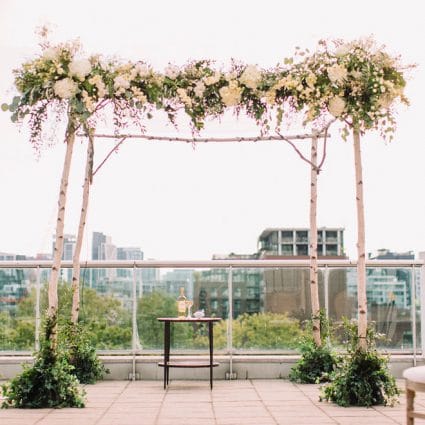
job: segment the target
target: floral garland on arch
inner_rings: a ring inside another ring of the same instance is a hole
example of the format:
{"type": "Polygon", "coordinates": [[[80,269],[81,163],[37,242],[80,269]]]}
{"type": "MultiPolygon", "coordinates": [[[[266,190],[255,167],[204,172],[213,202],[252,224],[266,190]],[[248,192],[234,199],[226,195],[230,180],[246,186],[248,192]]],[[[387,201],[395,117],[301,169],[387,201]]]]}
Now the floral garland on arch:
{"type": "Polygon", "coordinates": [[[192,61],[181,67],[169,64],[163,73],[157,72],[146,62],[123,62],[105,59],[99,55],[84,56],[78,42],[71,42],[54,45],[44,41],[41,54],[15,71],[15,85],[19,92],[10,105],[4,103],[1,109],[10,111],[12,121],[19,122],[28,116],[31,130],[31,140],[36,147],[41,145],[43,123],[52,109],[59,113],[67,110],[77,123],[93,127],[99,111],[108,104],[113,106],[114,124],[119,128],[134,122],[143,128],[143,118],[151,118],[155,110],[164,110],[174,124],[178,111],[183,110],[190,118],[193,132],[197,133],[202,129],[207,118],[220,116],[229,108],[234,108],[238,114],[243,111],[257,122],[263,135],[268,133],[274,118],[279,128],[284,116],[299,112],[303,114],[304,123],[317,123],[329,116],[335,117],[344,123],[343,137],[348,134],[349,127],[355,124],[359,130],[376,129],[387,139],[391,139],[395,126],[393,106],[396,100],[408,104],[403,92],[406,83],[404,72],[408,67],[401,66],[399,57],[391,57],[372,38],[347,43],[340,40],[320,41],[315,53],[297,48],[294,55],[272,69],[262,69],[256,65],[247,65],[233,61],[228,70],[216,69],[210,60],[192,61]]]}

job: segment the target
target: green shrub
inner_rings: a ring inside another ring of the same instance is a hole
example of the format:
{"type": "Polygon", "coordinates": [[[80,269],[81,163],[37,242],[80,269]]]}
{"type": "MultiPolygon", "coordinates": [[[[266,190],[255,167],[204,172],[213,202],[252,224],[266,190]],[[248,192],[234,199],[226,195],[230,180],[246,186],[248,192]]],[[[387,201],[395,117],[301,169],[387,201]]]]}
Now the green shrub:
{"type": "Polygon", "coordinates": [[[332,373],[337,363],[337,359],[331,348],[327,345],[317,346],[314,341],[305,339],[301,344],[300,348],[301,354],[301,358],[291,370],[289,375],[289,379],[294,382],[303,383],[316,383],[328,381],[331,373],[332,373]]]}
{"type": "Polygon", "coordinates": [[[4,400],[2,404],[3,408],[11,407],[24,408],[39,408],[84,407],[84,390],[81,388],[77,379],[72,373],[73,367],[69,365],[65,357],[58,355],[57,351],[51,346],[50,336],[57,320],[47,319],[45,325],[45,336],[42,342],[40,351],[35,356],[34,364],[24,366],[24,371],[10,381],[2,385],[2,389],[4,400]]]}
{"type": "Polygon", "coordinates": [[[331,382],[322,388],[322,399],[331,401],[341,406],[362,406],[385,405],[392,405],[397,402],[399,393],[395,380],[388,370],[388,356],[379,354],[376,348],[376,341],[378,337],[373,328],[369,327],[367,331],[367,350],[358,349],[357,323],[345,321],[344,326],[348,339],[347,347],[348,355],[345,357],[340,365],[331,376],[331,382]]]}
{"type": "Polygon", "coordinates": [[[81,324],[66,323],[61,330],[61,338],[64,345],[64,355],[67,361],[73,368],[71,373],[76,376],[80,383],[85,384],[92,384],[101,379],[102,379],[105,374],[110,372],[101,362],[97,356],[95,347],[91,343],[85,326],[81,324]]]}
{"type": "Polygon", "coordinates": [[[301,352],[301,358],[291,370],[289,376],[289,380],[300,383],[315,383],[328,381],[331,373],[333,372],[338,361],[337,357],[327,342],[330,332],[330,325],[323,310],[319,314],[321,337],[322,345],[318,346],[313,339],[312,334],[312,320],[308,321],[307,327],[308,335],[302,338],[300,344],[299,348],[301,352]]]}

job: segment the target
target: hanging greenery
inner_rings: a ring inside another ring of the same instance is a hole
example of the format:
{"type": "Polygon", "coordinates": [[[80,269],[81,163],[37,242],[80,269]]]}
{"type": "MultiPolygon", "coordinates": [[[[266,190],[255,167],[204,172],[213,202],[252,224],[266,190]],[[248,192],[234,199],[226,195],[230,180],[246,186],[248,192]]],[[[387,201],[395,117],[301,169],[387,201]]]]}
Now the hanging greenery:
{"type": "Polygon", "coordinates": [[[306,123],[319,123],[331,116],[345,123],[347,131],[352,122],[358,123],[360,131],[377,128],[386,138],[391,139],[395,124],[393,105],[396,100],[407,103],[403,90],[405,86],[404,71],[409,67],[403,67],[398,57],[391,57],[372,38],[347,43],[341,40],[320,41],[315,52],[297,48],[294,55],[271,69],[263,69],[258,66],[233,61],[228,69],[220,69],[210,60],[191,61],[181,67],[170,64],[161,74],[145,62],[123,62],[98,55],[85,56],[77,42],[52,45],[46,40],[41,43],[42,51],[36,58],[25,63],[15,71],[15,85],[19,92],[9,104],[2,104],[3,109],[11,112],[12,121],[20,121],[29,116],[31,140],[37,148],[41,144],[43,124],[53,110],[60,116],[67,109],[79,124],[87,123],[92,129],[101,109],[108,105],[113,106],[114,124],[119,127],[135,123],[143,129],[142,118],[151,118],[156,110],[164,110],[173,124],[180,109],[190,117],[193,133],[202,129],[207,118],[219,117],[229,108],[253,118],[265,134],[271,131],[271,122],[279,128],[284,117],[290,119],[291,114],[301,112],[306,123]]]}

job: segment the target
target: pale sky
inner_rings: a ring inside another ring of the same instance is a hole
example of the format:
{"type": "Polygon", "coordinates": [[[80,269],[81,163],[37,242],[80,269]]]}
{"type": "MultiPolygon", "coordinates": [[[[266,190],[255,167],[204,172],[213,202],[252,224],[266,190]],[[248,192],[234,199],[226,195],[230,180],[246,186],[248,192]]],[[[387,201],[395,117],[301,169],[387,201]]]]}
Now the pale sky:
{"type": "MultiPolygon", "coordinates": [[[[85,51],[147,61],[160,71],[170,62],[180,65],[191,59],[214,59],[227,66],[232,58],[263,67],[273,66],[292,54],[296,46],[313,48],[320,38],[343,38],[347,40],[372,35],[393,54],[401,54],[404,64],[417,63],[405,90],[412,106],[399,108],[398,129],[392,144],[384,143],[376,133],[362,139],[364,170],[367,252],[385,248],[397,251],[425,251],[425,169],[424,164],[425,60],[423,15],[420,1],[363,1],[347,2],[334,0],[291,2],[274,0],[156,1],[124,0],[110,4],[104,1],[0,0],[0,103],[9,102],[14,95],[12,70],[38,52],[35,28],[46,23],[52,24],[56,42],[80,38],[85,51]]],[[[110,236],[117,246],[140,246],[148,258],[208,260],[215,253],[251,253],[256,251],[257,237],[266,227],[309,227],[309,166],[301,161],[290,147],[282,143],[232,144],[210,144],[193,149],[190,145],[131,141],[125,143],[96,176],[93,184],[82,260],[89,259],[91,231],[100,231],[110,236]]],[[[32,255],[50,251],[55,225],[58,192],[64,152],[63,133],[58,128],[56,144],[43,150],[39,159],[29,144],[27,126],[20,129],[10,122],[9,113],[0,112],[0,186],[1,190],[0,251],[32,255]]],[[[323,170],[319,177],[318,226],[345,227],[345,248],[351,259],[356,257],[356,222],[354,170],[351,140],[344,142],[334,127],[323,170]]],[[[85,146],[79,142],[75,150],[69,190],[65,229],[67,233],[77,233],[83,177],[85,146]]],[[[256,135],[257,129],[250,121],[228,117],[222,125],[210,124],[202,136],[256,135]]],[[[95,164],[100,162],[113,145],[111,141],[98,140],[95,149],[95,164]]],[[[151,133],[164,134],[171,130],[158,120],[151,125],[151,133]]],[[[189,135],[189,128],[182,124],[180,135],[189,135]]],[[[103,130],[113,132],[112,125],[106,124],[103,130]]],[[[300,132],[294,127],[285,134],[300,132]]]]}

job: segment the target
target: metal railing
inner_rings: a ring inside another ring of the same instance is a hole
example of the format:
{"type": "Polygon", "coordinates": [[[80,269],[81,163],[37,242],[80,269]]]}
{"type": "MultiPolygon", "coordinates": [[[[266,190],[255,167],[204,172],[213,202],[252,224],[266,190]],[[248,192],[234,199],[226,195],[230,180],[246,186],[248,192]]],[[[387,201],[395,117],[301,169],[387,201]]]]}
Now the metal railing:
{"type": "MultiPolygon", "coordinates": [[[[261,273],[268,273],[268,279],[264,278],[262,291],[266,300],[262,301],[263,305],[258,308],[258,312],[272,310],[266,303],[272,304],[274,294],[267,286],[271,279],[278,279],[270,276],[270,270],[281,271],[309,269],[309,260],[220,260],[198,261],[161,261],[151,260],[129,261],[124,260],[106,261],[87,261],[81,262],[81,268],[85,270],[98,269],[127,269],[132,270],[131,292],[131,313],[132,327],[131,350],[133,354],[143,351],[138,346],[137,307],[137,300],[142,296],[141,285],[135,271],[146,269],[164,270],[175,269],[192,269],[196,271],[222,269],[227,276],[221,284],[227,287],[227,303],[228,307],[226,319],[235,318],[233,290],[236,284],[235,276],[239,270],[254,269],[261,273]]],[[[419,307],[425,304],[425,291],[421,290],[425,283],[425,269],[424,262],[419,260],[370,260],[366,262],[367,270],[404,270],[404,280],[394,280],[394,284],[403,287],[405,300],[408,298],[409,320],[408,326],[412,329],[405,334],[411,333],[411,351],[415,359],[419,352],[424,353],[425,341],[425,326],[420,326],[420,335],[418,331],[418,317],[420,324],[425,323],[425,309],[419,307]]],[[[52,261],[0,261],[0,272],[7,270],[28,269],[34,269],[36,278],[33,283],[36,291],[35,316],[35,347],[39,346],[41,314],[40,310],[41,274],[52,266],[52,261]]],[[[324,306],[328,314],[332,314],[331,304],[338,304],[333,298],[334,284],[330,282],[332,271],[347,269],[354,277],[356,261],[348,260],[318,260],[318,266],[322,277],[324,306]]],[[[232,320],[228,320],[226,352],[230,355],[238,351],[233,342],[232,320]]],[[[297,281],[293,282],[284,277],[280,277],[282,285],[287,284],[297,286],[297,281]]],[[[72,261],[62,261],[63,271],[72,268],[72,261]]],[[[390,285],[384,282],[388,287],[374,291],[381,293],[384,298],[389,296],[385,293],[385,289],[391,290],[390,285]]],[[[350,287],[352,297],[356,287],[346,281],[346,288],[350,287]]],[[[371,294],[378,299],[369,300],[372,304],[380,302],[376,294],[371,294]]],[[[390,330],[392,318],[388,316],[386,324],[390,330]]],[[[278,295],[290,297],[287,292],[278,295]]],[[[292,279],[299,279],[298,274],[292,279]]],[[[2,289],[0,280],[0,295],[2,289]]]]}

